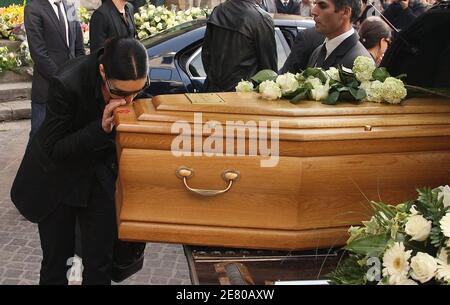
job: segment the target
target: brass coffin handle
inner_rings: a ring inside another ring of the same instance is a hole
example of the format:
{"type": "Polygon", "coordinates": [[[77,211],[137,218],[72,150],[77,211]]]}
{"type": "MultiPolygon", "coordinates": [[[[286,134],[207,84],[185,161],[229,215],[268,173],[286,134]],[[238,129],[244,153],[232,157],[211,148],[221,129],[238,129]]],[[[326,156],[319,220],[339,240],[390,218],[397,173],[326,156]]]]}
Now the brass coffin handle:
{"type": "Polygon", "coordinates": [[[222,190],[213,190],[201,189],[191,188],[188,184],[186,180],[193,176],[194,171],[192,169],[185,167],[181,167],[177,169],[176,174],[178,178],[182,179],[185,186],[189,191],[199,195],[209,197],[218,195],[227,192],[232,186],[234,181],[238,180],[240,176],[239,172],[235,170],[225,170],[222,174],[222,179],[226,182],[228,182],[228,186],[222,190]]]}

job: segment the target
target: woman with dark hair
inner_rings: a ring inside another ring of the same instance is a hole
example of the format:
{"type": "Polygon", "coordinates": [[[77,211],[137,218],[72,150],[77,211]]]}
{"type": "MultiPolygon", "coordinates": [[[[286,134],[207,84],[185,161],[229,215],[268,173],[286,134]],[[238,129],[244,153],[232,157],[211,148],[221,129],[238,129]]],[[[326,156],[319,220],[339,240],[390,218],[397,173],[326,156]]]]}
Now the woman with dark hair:
{"type": "Polygon", "coordinates": [[[21,213],[29,220],[38,224],[43,256],[40,274],[40,284],[68,284],[67,273],[74,251],[74,231],[76,218],[80,223],[83,255],[83,284],[111,284],[114,242],[117,237],[116,215],[114,202],[115,182],[117,175],[117,165],[113,113],[116,108],[131,102],[138,93],[150,84],[147,75],[147,55],[144,46],[136,39],[119,37],[107,42],[105,48],[95,53],[69,61],[51,80],[47,105],[47,115],[42,126],[26,151],[12,187],[11,196],[13,202],[21,213]]]}
{"type": "Polygon", "coordinates": [[[378,67],[379,63],[380,64],[385,52],[390,45],[391,37],[391,30],[387,23],[377,16],[371,16],[366,19],[361,25],[359,31],[360,41],[369,52],[373,58],[378,67]]]}

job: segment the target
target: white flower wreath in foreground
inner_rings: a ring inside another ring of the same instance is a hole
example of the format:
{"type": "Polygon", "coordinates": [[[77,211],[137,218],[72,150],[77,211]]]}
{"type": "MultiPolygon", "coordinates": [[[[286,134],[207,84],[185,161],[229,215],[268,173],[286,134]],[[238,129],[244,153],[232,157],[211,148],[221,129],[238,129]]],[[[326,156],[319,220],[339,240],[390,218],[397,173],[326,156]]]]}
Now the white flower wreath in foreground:
{"type": "Polygon", "coordinates": [[[235,88],[237,92],[247,92],[255,90],[262,94],[262,97],[269,100],[280,98],[288,99],[294,104],[306,99],[320,101],[325,104],[335,105],[338,101],[379,102],[384,102],[392,104],[398,104],[408,95],[407,87],[420,92],[450,97],[445,90],[441,93],[422,88],[405,85],[400,78],[404,76],[394,77],[390,76],[385,68],[376,68],[372,59],[362,56],[360,56],[355,59],[353,67],[351,70],[344,67],[337,68],[333,67],[328,70],[324,70],[320,68],[308,68],[300,73],[295,74],[287,73],[280,75],[271,70],[263,70],[254,75],[250,80],[257,85],[255,89],[249,90],[248,80],[242,80],[235,88]],[[264,83],[267,85],[266,81],[271,81],[270,86],[260,86],[264,83]],[[278,91],[282,91],[279,97],[278,91]],[[278,86],[278,90],[273,86],[278,86]]]}
{"type": "Polygon", "coordinates": [[[449,186],[443,186],[433,189],[427,188],[417,189],[419,195],[416,200],[394,206],[378,202],[371,202],[375,215],[368,221],[363,221],[361,227],[351,227],[349,231],[350,237],[345,248],[349,253],[349,257],[342,263],[328,277],[333,284],[348,284],[413,285],[429,283],[450,285],[450,207],[444,204],[450,197],[449,186]],[[380,267],[377,273],[373,271],[373,261],[378,261],[380,267]]]}

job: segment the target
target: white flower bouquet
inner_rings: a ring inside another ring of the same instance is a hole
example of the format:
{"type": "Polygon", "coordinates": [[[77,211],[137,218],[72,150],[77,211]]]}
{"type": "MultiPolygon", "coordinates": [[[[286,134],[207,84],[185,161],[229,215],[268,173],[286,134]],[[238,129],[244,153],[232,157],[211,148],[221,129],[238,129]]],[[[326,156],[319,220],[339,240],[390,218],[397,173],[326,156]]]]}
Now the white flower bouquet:
{"type": "Polygon", "coordinates": [[[195,7],[184,11],[180,11],[176,12],[168,9],[164,6],[159,6],[157,7],[149,3],[139,8],[139,12],[134,15],[139,40],[142,40],[179,24],[201,18],[205,18],[210,11],[207,9],[203,9],[195,7]]]}
{"type": "Polygon", "coordinates": [[[446,185],[433,189],[428,188],[418,189],[418,199],[394,206],[378,202],[371,202],[375,215],[368,221],[364,221],[360,227],[350,227],[349,232],[350,236],[344,249],[349,252],[348,258],[333,272],[327,276],[332,284],[374,284],[405,285],[428,284],[450,284],[450,187],[446,185]]]}
{"type": "MultiPolygon", "coordinates": [[[[263,98],[271,100],[279,98],[289,99],[291,103],[295,104],[303,100],[313,100],[320,101],[325,104],[334,105],[340,101],[373,102],[383,102],[393,104],[398,104],[407,96],[418,93],[425,94],[433,94],[450,98],[450,96],[443,90],[431,90],[407,85],[400,79],[406,75],[401,75],[397,77],[392,77],[385,68],[376,68],[372,59],[360,56],[355,59],[352,70],[344,67],[335,68],[333,67],[328,70],[324,70],[320,68],[309,68],[296,74],[288,73],[280,75],[271,70],[263,70],[254,75],[251,79],[255,84],[255,90],[261,93],[263,98]],[[270,86],[261,87],[261,83],[268,81],[275,82],[270,86]],[[279,90],[275,90],[273,86],[278,86],[279,90]],[[281,90],[281,96],[277,93],[281,90]]],[[[235,91],[242,92],[243,87],[238,84],[235,91]]],[[[247,82],[249,81],[243,80],[240,82],[247,82]]]]}

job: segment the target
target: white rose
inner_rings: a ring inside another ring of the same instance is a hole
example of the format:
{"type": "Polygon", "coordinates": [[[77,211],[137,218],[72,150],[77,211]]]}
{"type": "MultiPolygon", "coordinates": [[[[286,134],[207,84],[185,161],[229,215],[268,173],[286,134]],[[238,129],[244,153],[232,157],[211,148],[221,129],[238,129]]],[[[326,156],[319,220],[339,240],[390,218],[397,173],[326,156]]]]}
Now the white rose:
{"type": "Polygon", "coordinates": [[[248,81],[241,80],[235,88],[236,92],[252,92],[254,87],[252,82],[248,81]]]}
{"type": "Polygon", "coordinates": [[[411,259],[411,277],[416,280],[420,281],[421,283],[425,283],[435,276],[437,268],[437,263],[435,258],[426,253],[418,252],[416,256],[411,259]]]}
{"type": "Polygon", "coordinates": [[[439,199],[443,198],[443,201],[444,207],[449,207],[450,205],[450,186],[448,185],[444,186],[442,186],[438,189],[440,189],[440,193],[439,191],[438,196],[439,199]]]}
{"type": "Polygon", "coordinates": [[[156,27],[158,30],[162,30],[163,28],[163,24],[162,23],[158,23],[156,27]]]}
{"type": "Polygon", "coordinates": [[[445,216],[443,217],[442,218],[439,223],[440,223],[440,227],[442,231],[442,232],[446,237],[450,238],[450,212],[447,212],[445,216]]]}
{"type": "Polygon", "coordinates": [[[405,232],[412,237],[411,240],[420,241],[425,241],[428,237],[430,233],[431,229],[432,223],[431,221],[427,221],[422,215],[414,215],[409,217],[405,226],[405,232]]]}
{"type": "Polygon", "coordinates": [[[156,16],[154,19],[155,22],[158,23],[162,20],[161,19],[159,16],[156,16]]]}
{"type": "Polygon", "coordinates": [[[328,79],[325,85],[319,85],[317,86],[313,89],[311,89],[311,94],[313,99],[317,101],[321,101],[325,100],[328,96],[329,92],[329,82],[328,79]]]}
{"type": "Polygon", "coordinates": [[[259,91],[264,99],[272,100],[280,98],[282,95],[281,90],[277,84],[273,81],[269,81],[267,80],[263,82],[262,82],[259,87],[259,91]]]}
{"type": "Polygon", "coordinates": [[[366,95],[367,93],[366,99],[367,101],[374,102],[378,102],[378,103],[382,102],[383,98],[383,83],[377,80],[370,82],[370,86],[368,90],[366,90],[366,95]]]}
{"type": "Polygon", "coordinates": [[[150,31],[151,34],[154,34],[158,32],[157,28],[155,27],[150,27],[149,31],[150,31]]]}
{"type": "Polygon", "coordinates": [[[396,104],[396,103],[400,103],[402,99],[406,97],[407,93],[407,91],[402,81],[393,77],[388,77],[383,83],[382,89],[382,93],[383,99],[384,100],[389,103],[396,104]]]}
{"type": "Polygon", "coordinates": [[[372,58],[367,57],[363,56],[359,56],[355,59],[352,70],[355,74],[356,77],[358,81],[362,82],[369,81],[372,79],[372,74],[375,69],[376,69],[375,64],[372,58]]]}
{"type": "Polygon", "coordinates": [[[326,71],[326,73],[331,79],[339,82],[341,81],[340,79],[339,70],[337,68],[333,67],[330,68],[330,69],[326,71]]]}
{"type": "Polygon", "coordinates": [[[297,79],[296,79],[294,74],[288,72],[284,74],[277,77],[276,82],[279,86],[280,87],[283,94],[293,92],[297,89],[299,85],[297,79]]]}
{"type": "Polygon", "coordinates": [[[322,86],[322,83],[320,79],[318,78],[316,78],[311,76],[306,79],[305,83],[309,83],[311,84],[313,88],[318,88],[316,87],[322,86]]]}

